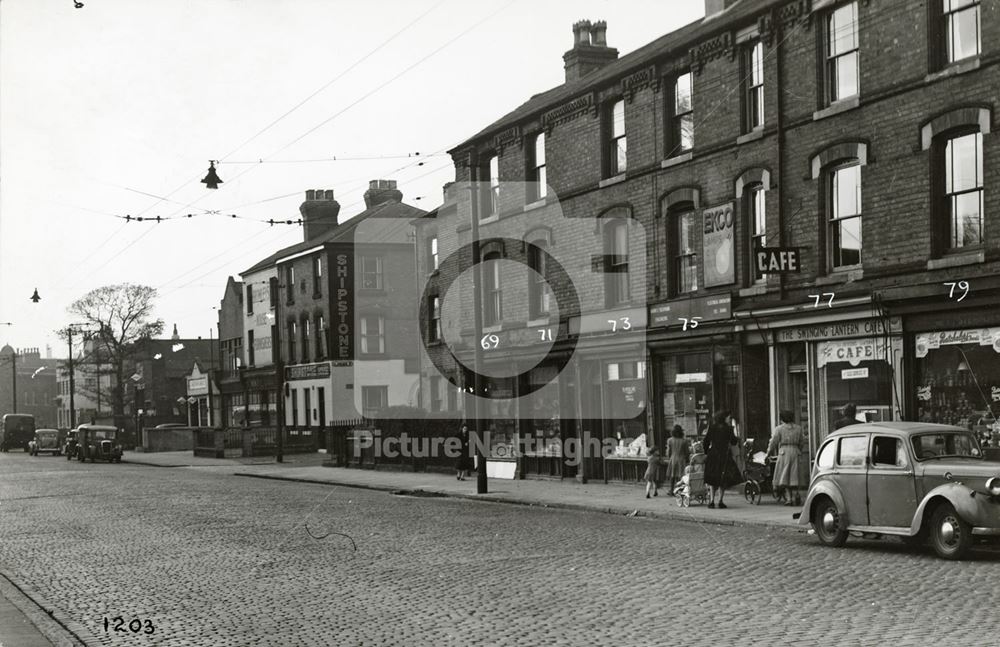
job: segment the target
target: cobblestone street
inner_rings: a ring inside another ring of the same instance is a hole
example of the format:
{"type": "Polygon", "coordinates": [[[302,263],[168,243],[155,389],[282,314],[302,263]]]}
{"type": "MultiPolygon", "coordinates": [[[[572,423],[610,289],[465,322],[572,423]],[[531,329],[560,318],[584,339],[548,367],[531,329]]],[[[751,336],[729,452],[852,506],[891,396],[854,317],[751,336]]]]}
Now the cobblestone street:
{"type": "Polygon", "coordinates": [[[895,542],[850,541],[845,549],[827,549],[805,533],[781,529],[722,526],[429,497],[404,497],[367,490],[235,477],[216,468],[161,468],[134,465],[86,464],[14,453],[0,455],[0,570],[45,600],[88,645],[750,645],[997,644],[995,600],[1000,596],[1000,554],[984,550],[967,562],[951,563],[895,542]],[[149,620],[156,633],[104,632],[104,617],[149,620]]]}

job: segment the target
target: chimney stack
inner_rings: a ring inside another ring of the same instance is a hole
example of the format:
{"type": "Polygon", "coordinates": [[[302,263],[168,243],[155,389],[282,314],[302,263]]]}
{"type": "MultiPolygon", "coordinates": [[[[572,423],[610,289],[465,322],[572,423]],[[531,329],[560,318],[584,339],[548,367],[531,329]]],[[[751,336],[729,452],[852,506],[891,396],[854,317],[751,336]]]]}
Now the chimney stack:
{"type": "Polygon", "coordinates": [[[383,180],[371,180],[369,184],[369,188],[364,194],[366,209],[391,201],[398,202],[402,202],[402,192],[397,189],[397,182],[394,180],[383,180]]]}
{"type": "Polygon", "coordinates": [[[564,54],[564,64],[567,84],[573,82],[617,59],[618,55],[617,49],[608,46],[606,37],[607,23],[603,20],[592,22],[588,20],[581,20],[573,24],[574,41],[573,48],[564,54]]]}
{"type": "Polygon", "coordinates": [[[305,201],[300,205],[300,213],[303,219],[304,239],[308,241],[327,235],[337,227],[340,205],[334,198],[334,190],[315,189],[306,191],[305,201]]]}

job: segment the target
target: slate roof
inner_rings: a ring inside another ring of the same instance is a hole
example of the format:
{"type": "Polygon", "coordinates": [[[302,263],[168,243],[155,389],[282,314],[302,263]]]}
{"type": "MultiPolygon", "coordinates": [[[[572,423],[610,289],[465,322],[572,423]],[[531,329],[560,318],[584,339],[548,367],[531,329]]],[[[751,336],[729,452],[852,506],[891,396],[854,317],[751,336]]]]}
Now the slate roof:
{"type": "Polygon", "coordinates": [[[571,83],[566,83],[533,96],[516,108],[447,152],[452,153],[507,128],[577,97],[588,90],[607,85],[668,55],[688,57],[688,50],[699,41],[742,22],[751,17],[788,0],[739,0],[723,12],[709,18],[702,18],[665,35],[633,51],[571,83]]]}
{"type": "Polygon", "coordinates": [[[239,274],[243,276],[275,265],[279,259],[304,251],[308,250],[325,243],[340,242],[348,242],[353,240],[352,233],[360,223],[370,218],[398,218],[403,219],[407,222],[426,213],[423,210],[400,202],[390,201],[372,207],[352,217],[348,220],[340,224],[330,232],[308,241],[303,241],[279,250],[239,274]]]}

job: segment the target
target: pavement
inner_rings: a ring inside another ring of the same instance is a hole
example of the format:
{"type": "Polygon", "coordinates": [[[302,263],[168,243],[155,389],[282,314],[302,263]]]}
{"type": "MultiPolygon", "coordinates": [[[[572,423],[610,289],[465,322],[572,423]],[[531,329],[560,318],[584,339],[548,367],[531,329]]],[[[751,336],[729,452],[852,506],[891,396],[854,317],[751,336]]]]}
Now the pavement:
{"type": "Polygon", "coordinates": [[[488,479],[487,494],[476,494],[475,473],[467,481],[460,481],[450,474],[335,467],[324,465],[326,454],[287,455],[281,465],[272,458],[248,459],[212,459],[195,457],[189,452],[126,453],[124,460],[130,463],[172,467],[230,468],[236,476],[303,482],[394,492],[401,491],[493,502],[666,519],[678,519],[723,525],[741,525],[803,529],[791,515],[799,509],[781,505],[767,494],[759,504],[751,505],[743,498],[742,485],[729,489],[726,496],[727,510],[711,509],[694,501],[689,508],[679,507],[667,489],[662,489],[658,497],[645,499],[643,484],[617,484],[598,482],[579,483],[575,480],[531,479],[518,480],[488,479]]]}

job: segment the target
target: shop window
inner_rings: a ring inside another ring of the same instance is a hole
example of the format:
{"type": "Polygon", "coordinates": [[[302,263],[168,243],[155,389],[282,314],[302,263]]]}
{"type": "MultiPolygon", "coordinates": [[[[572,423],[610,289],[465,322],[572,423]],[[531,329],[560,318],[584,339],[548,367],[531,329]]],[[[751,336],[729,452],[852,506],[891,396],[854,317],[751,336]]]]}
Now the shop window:
{"type": "Polygon", "coordinates": [[[742,67],[741,82],[743,89],[743,132],[748,133],[763,127],[764,119],[764,100],[763,53],[763,44],[758,40],[744,48],[742,54],[742,67]]]}
{"type": "Polygon", "coordinates": [[[298,426],[298,393],[297,389],[291,389],[290,392],[291,414],[291,426],[294,427],[298,426]]]}
{"type": "Polygon", "coordinates": [[[1000,415],[1000,402],[992,402],[990,387],[996,392],[1000,379],[1000,328],[986,328],[918,333],[915,340],[917,387],[917,403],[916,420],[959,426],[974,431],[982,438],[994,437],[994,442],[1000,441],[1000,425],[995,422],[1000,415]]]}
{"type": "Polygon", "coordinates": [[[838,460],[838,464],[842,466],[864,466],[867,453],[867,436],[853,436],[840,438],[840,448],[838,460]]]}
{"type": "Polygon", "coordinates": [[[858,95],[859,91],[859,62],[858,13],[857,2],[851,2],[831,11],[827,16],[823,33],[825,54],[824,75],[826,98],[825,103],[830,104],[858,95]]]}
{"type": "Polygon", "coordinates": [[[908,462],[902,440],[893,437],[879,436],[874,436],[872,444],[872,464],[875,466],[906,467],[908,462]]]}
{"type": "Polygon", "coordinates": [[[831,270],[835,270],[859,266],[862,261],[862,209],[861,186],[861,166],[855,163],[831,169],[828,176],[828,195],[829,215],[827,239],[831,270]]]}
{"type": "Polygon", "coordinates": [[[838,442],[835,440],[827,443],[820,451],[816,460],[816,467],[822,469],[829,469],[834,466],[838,442]]]}

